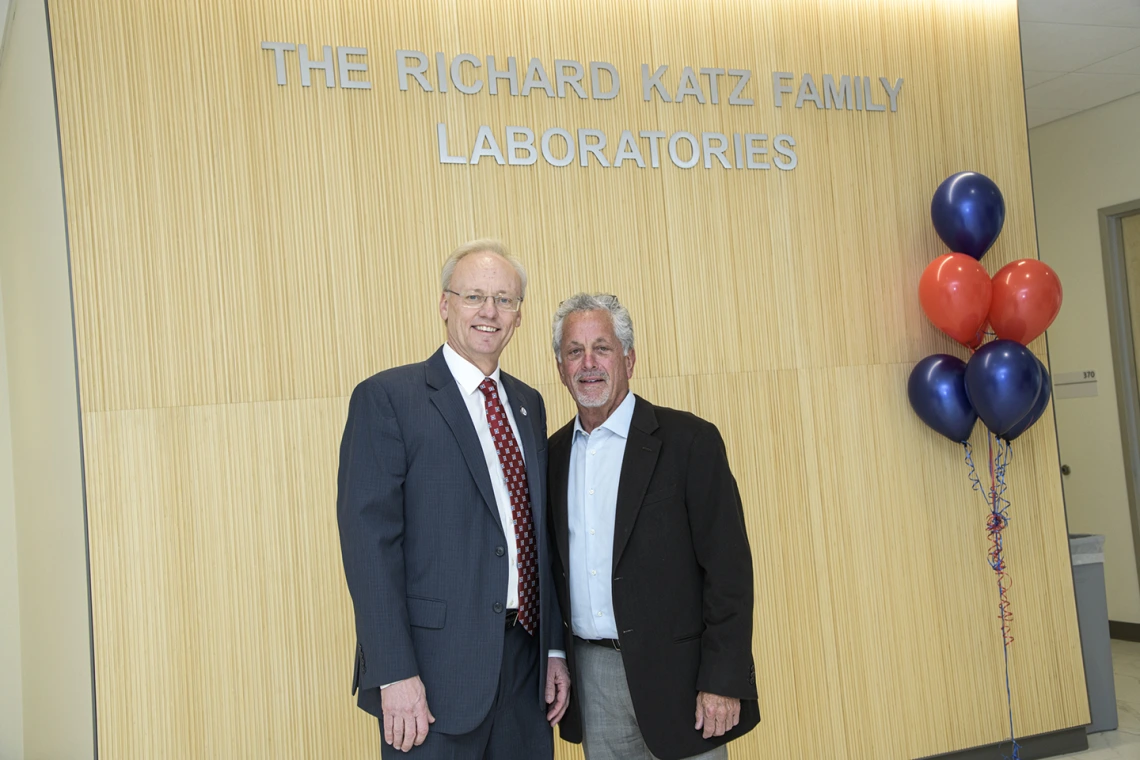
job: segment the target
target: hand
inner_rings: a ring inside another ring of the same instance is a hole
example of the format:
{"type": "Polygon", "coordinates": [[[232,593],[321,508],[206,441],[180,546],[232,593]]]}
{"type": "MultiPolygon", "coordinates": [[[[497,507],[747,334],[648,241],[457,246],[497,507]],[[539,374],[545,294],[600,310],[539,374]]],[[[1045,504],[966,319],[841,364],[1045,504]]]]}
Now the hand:
{"type": "Polygon", "coordinates": [[[547,714],[547,718],[552,727],[558,724],[566,712],[569,703],[570,677],[566,660],[560,657],[549,657],[545,696],[546,702],[550,707],[547,714]]]}
{"type": "Polygon", "coordinates": [[[381,690],[384,733],[384,739],[387,744],[406,753],[414,746],[419,746],[426,740],[429,724],[434,723],[435,719],[428,708],[424,686],[419,676],[415,676],[392,684],[381,690]]]}
{"type": "Polygon", "coordinates": [[[715,736],[722,736],[729,730],[738,725],[740,716],[740,700],[736,698],[723,697],[705,692],[699,692],[696,701],[696,720],[695,729],[700,731],[703,727],[703,738],[708,739],[715,736]]]}

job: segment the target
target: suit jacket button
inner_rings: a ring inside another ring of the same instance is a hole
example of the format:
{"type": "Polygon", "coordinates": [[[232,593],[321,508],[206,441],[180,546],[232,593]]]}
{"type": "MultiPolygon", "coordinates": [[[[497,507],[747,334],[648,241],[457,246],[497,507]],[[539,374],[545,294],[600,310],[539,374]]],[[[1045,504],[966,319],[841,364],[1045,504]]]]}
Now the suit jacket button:
{"type": "Polygon", "coordinates": [[[495,548],[495,555],[500,557],[504,556],[505,552],[505,548],[503,546],[499,546],[495,548]]]}
{"type": "Polygon", "coordinates": [[[498,602],[494,603],[492,608],[495,613],[502,613],[504,608],[503,604],[498,602]]]}

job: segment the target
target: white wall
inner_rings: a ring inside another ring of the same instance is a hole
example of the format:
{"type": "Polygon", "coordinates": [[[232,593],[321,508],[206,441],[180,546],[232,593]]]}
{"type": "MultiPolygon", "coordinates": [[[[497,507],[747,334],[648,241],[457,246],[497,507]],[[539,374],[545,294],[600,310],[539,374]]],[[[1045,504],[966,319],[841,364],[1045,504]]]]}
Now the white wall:
{"type": "Polygon", "coordinates": [[[4,43],[6,39],[5,33],[8,20],[9,12],[14,12],[15,8],[15,2],[9,2],[9,0],[0,0],[0,65],[2,65],[3,51],[5,46],[4,43]]]}
{"type": "MultiPolygon", "coordinates": [[[[0,292],[0,673],[5,674],[0,680],[0,758],[17,760],[24,757],[23,746],[22,671],[20,632],[18,567],[15,504],[12,465],[12,447],[7,364],[2,305],[2,292],[0,292]]],[[[5,32],[9,7],[9,0],[0,0],[0,68],[4,66],[5,32]]]]}
{"type": "Polygon", "coordinates": [[[24,757],[23,742],[22,673],[19,604],[19,588],[15,502],[13,481],[11,428],[7,364],[2,307],[2,292],[0,292],[0,675],[0,743],[0,758],[16,760],[24,757]]]}
{"type": "Polygon", "coordinates": [[[1106,579],[1110,619],[1140,624],[1140,593],[1127,494],[1110,341],[1098,215],[1098,209],[1140,199],[1140,95],[1135,95],[1035,128],[1029,132],[1036,216],[1041,258],[1058,272],[1065,293],[1062,311],[1047,335],[1053,374],[1096,369],[1100,387],[1098,397],[1057,400],[1056,411],[1061,458],[1073,471],[1063,479],[1070,532],[1106,535],[1106,579]]]}
{"type": "MultiPolygon", "coordinates": [[[[21,0],[9,22],[8,41],[0,71],[0,293],[2,297],[8,421],[0,418],[0,429],[10,429],[10,497],[3,491],[5,440],[0,432],[0,532],[11,538],[2,521],[14,514],[19,596],[19,641],[23,758],[30,760],[85,759],[94,756],[92,668],[76,375],[62,187],[45,11],[43,0],[21,0]],[[5,497],[14,509],[5,510],[5,497]]],[[[11,684],[5,667],[0,682],[6,690],[11,684]]],[[[5,580],[5,566],[0,564],[0,594],[5,580]]],[[[12,556],[0,545],[0,558],[12,556]]],[[[0,622],[10,630],[11,617],[0,622]]]]}

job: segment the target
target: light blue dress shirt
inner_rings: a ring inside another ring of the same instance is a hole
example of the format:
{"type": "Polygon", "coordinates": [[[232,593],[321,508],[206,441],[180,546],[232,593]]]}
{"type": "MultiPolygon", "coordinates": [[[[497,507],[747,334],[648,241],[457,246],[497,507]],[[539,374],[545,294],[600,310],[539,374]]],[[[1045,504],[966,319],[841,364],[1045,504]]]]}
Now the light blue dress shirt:
{"type": "Polygon", "coordinates": [[[629,392],[606,421],[590,434],[586,433],[576,417],[571,450],[567,498],[568,512],[572,626],[574,635],[586,639],[619,639],[612,603],[612,568],[616,506],[621,469],[635,402],[634,394],[629,392]]]}

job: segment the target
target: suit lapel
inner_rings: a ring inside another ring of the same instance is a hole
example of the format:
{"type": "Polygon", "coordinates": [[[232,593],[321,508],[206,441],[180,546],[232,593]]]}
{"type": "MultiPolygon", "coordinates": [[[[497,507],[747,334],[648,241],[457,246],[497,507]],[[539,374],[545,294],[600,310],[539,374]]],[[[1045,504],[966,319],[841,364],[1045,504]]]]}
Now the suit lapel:
{"type": "Polygon", "coordinates": [[[652,405],[639,397],[635,397],[635,405],[621,470],[617,498],[614,533],[613,568],[615,572],[622,554],[630,537],[657,462],[662,442],[652,434],[658,427],[652,405]]]}
{"type": "Polygon", "coordinates": [[[555,434],[551,439],[549,455],[550,468],[549,477],[549,505],[553,522],[553,529],[564,572],[569,574],[568,517],[568,479],[574,419],[570,423],[555,434]]]}
{"type": "Polygon", "coordinates": [[[498,520],[499,515],[483,451],[469,413],[460,393],[459,388],[447,365],[441,348],[426,363],[427,384],[436,390],[429,396],[453,432],[471,474],[487,506],[498,520]]]}

